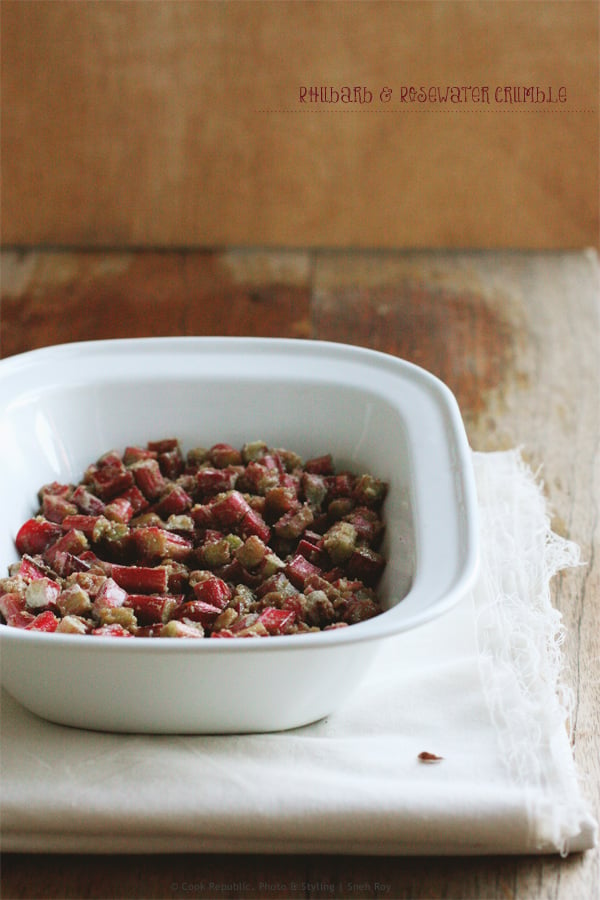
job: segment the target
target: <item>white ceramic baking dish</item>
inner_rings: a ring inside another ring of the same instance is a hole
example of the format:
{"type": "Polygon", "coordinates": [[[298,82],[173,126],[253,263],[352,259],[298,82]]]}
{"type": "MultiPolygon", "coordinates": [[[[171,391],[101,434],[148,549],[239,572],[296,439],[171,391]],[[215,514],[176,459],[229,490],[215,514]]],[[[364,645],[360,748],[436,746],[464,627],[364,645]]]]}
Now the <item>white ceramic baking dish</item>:
{"type": "Polygon", "coordinates": [[[341,630],[250,640],[211,641],[141,638],[130,640],[36,633],[0,625],[3,687],[35,714],[59,723],[95,729],[134,732],[216,733],[273,731],[302,725],[331,713],[354,690],[384,638],[414,628],[449,609],[474,583],[478,551],[476,497],[468,444],[457,404],[449,389],[425,370],[391,356],[343,344],[294,340],[230,338],[160,338],[68,344],[22,354],[0,362],[0,573],[17,559],[14,538],[20,524],[36,512],[38,487],[52,480],[77,482],[88,464],[106,450],[165,437],[179,437],[184,449],[226,441],[236,446],[258,439],[297,451],[304,459],[331,451],[337,466],[369,472],[390,482],[385,506],[387,566],[378,590],[386,611],[374,619],[341,630]]]}

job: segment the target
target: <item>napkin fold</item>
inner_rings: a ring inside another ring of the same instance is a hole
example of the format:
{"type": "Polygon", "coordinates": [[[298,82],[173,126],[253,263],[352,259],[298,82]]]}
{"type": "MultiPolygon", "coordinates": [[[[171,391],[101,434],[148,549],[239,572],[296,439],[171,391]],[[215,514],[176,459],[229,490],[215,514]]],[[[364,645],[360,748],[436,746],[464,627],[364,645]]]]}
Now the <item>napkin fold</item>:
{"type": "Polygon", "coordinates": [[[157,736],[96,733],[47,723],[24,710],[7,693],[2,694],[0,743],[2,776],[0,819],[3,851],[32,852],[276,852],[411,855],[566,853],[592,848],[597,841],[597,825],[585,799],[585,785],[575,767],[567,727],[570,697],[562,682],[561,619],[551,602],[549,584],[556,572],[579,563],[578,547],[552,533],[542,490],[517,451],[472,454],[478,486],[482,543],[481,573],[476,588],[448,614],[418,629],[386,640],[360,688],[336,713],[316,724],[277,734],[233,736],[157,736]],[[420,760],[423,751],[442,758],[432,763],[420,760]]]}

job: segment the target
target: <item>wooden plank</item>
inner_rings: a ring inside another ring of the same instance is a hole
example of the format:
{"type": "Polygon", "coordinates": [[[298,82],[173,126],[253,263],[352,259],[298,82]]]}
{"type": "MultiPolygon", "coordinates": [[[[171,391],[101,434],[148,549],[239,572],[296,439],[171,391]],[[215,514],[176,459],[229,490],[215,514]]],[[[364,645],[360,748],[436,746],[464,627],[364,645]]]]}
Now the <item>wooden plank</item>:
{"type": "Polygon", "coordinates": [[[411,0],[401,3],[185,2],[3,0],[2,7],[2,216],[4,245],[148,246],[453,247],[579,247],[598,244],[599,234],[598,0],[514,0],[411,0]],[[361,86],[373,93],[373,104],[300,104],[300,86],[361,86]],[[488,88],[490,102],[473,101],[417,103],[402,99],[402,91],[421,86],[488,88]],[[565,92],[565,103],[507,103],[504,91],[524,87],[565,92]],[[383,87],[393,89],[389,104],[379,100],[383,87]]]}

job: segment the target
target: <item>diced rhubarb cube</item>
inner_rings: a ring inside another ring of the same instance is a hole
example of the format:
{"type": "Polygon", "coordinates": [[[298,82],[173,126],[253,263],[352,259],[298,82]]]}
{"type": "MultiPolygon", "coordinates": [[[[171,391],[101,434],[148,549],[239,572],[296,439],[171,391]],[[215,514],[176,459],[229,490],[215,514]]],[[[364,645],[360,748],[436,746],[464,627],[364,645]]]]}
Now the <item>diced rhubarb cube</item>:
{"type": "Polygon", "coordinates": [[[136,485],[133,485],[120,495],[119,498],[128,500],[132,507],[134,515],[141,513],[149,507],[149,502],[141,491],[136,485]]]}
{"type": "Polygon", "coordinates": [[[75,515],[79,510],[75,504],[61,495],[44,493],[42,503],[42,514],[48,521],[60,523],[66,516],[75,515]]]}
{"type": "Polygon", "coordinates": [[[78,514],[65,517],[61,523],[63,530],[68,532],[73,529],[80,531],[90,540],[94,540],[94,531],[99,521],[102,517],[99,515],[90,515],[78,514]]]}
{"type": "Polygon", "coordinates": [[[171,596],[161,596],[142,594],[130,594],[125,601],[124,606],[131,608],[134,612],[137,620],[141,625],[148,625],[160,622],[164,623],[169,620],[179,604],[178,598],[171,596]]]}
{"type": "Polygon", "coordinates": [[[305,462],[304,467],[305,471],[312,474],[327,475],[332,475],[334,472],[333,460],[331,454],[328,454],[313,458],[305,462]]]}
{"type": "Polygon", "coordinates": [[[107,637],[132,638],[135,636],[120,624],[116,623],[101,626],[92,630],[91,634],[95,636],[107,637]]]}
{"type": "Polygon", "coordinates": [[[165,480],[158,463],[156,459],[144,459],[132,465],[129,471],[133,474],[137,486],[148,500],[156,500],[164,490],[166,485],[165,480]]]}
{"type": "Polygon", "coordinates": [[[236,449],[228,443],[217,443],[210,448],[208,452],[209,458],[212,464],[216,468],[222,469],[230,466],[239,466],[242,462],[242,455],[240,451],[236,449]]]}
{"type": "Polygon", "coordinates": [[[327,487],[324,476],[314,473],[304,472],[301,478],[301,489],[306,501],[315,507],[320,507],[324,500],[327,494],[327,487]]]}
{"type": "Polygon", "coordinates": [[[89,491],[83,485],[79,485],[72,494],[71,499],[77,506],[79,511],[83,514],[93,516],[97,516],[102,514],[105,506],[104,502],[89,491]]]}
{"type": "Polygon", "coordinates": [[[275,466],[269,467],[264,464],[266,457],[263,457],[259,462],[251,461],[245,468],[242,478],[244,489],[250,493],[264,496],[270,490],[280,485],[280,474],[279,469],[275,466]]]}
{"type": "Polygon", "coordinates": [[[8,625],[13,627],[24,628],[34,620],[34,615],[26,610],[25,597],[15,593],[8,593],[0,597],[0,612],[8,625]]]}
{"type": "Polygon", "coordinates": [[[38,492],[38,496],[41,502],[44,496],[49,495],[61,496],[67,498],[71,495],[73,486],[55,481],[50,483],[43,485],[38,492]]]}
{"type": "Polygon", "coordinates": [[[382,573],[385,566],[385,561],[384,557],[370,548],[360,546],[355,549],[348,562],[348,573],[353,577],[361,580],[366,585],[372,586],[375,585],[382,573]]]}
{"type": "Polygon", "coordinates": [[[89,593],[79,584],[74,583],[62,589],[57,601],[59,610],[63,616],[73,615],[74,616],[82,616],[90,612],[92,607],[89,593]]]}
{"type": "Polygon", "coordinates": [[[154,508],[155,512],[165,520],[170,516],[181,514],[192,507],[193,503],[192,499],[186,491],[179,485],[175,485],[160,497],[154,508]]]}
{"type": "Polygon", "coordinates": [[[305,504],[297,510],[293,510],[283,515],[274,525],[274,531],[278,538],[289,539],[294,539],[299,537],[309,525],[313,524],[314,518],[314,514],[309,504],[305,504]]]}
{"type": "Polygon", "coordinates": [[[16,537],[16,546],[20,555],[24,554],[35,555],[43,552],[62,535],[62,529],[59,524],[50,522],[39,516],[26,521],[20,528],[16,537]]]}
{"type": "Polygon", "coordinates": [[[384,530],[384,525],[377,512],[366,507],[357,507],[345,517],[345,521],[349,522],[355,527],[358,537],[359,542],[367,544],[371,546],[378,542],[384,530]]]}
{"type": "Polygon", "coordinates": [[[212,516],[212,505],[195,504],[190,511],[191,516],[198,530],[210,529],[214,524],[212,516]]]}
{"type": "Polygon", "coordinates": [[[24,555],[19,564],[18,569],[19,576],[29,582],[45,577],[45,573],[35,561],[28,555],[24,555]]]}
{"type": "Polygon", "coordinates": [[[387,483],[369,474],[364,474],[357,479],[354,489],[354,496],[358,504],[370,507],[376,507],[380,506],[386,496],[388,488],[387,483]]]}
{"type": "Polygon", "coordinates": [[[156,459],[157,455],[157,451],[137,446],[127,446],[124,451],[123,458],[123,462],[125,466],[129,466],[141,460],[151,458],[156,459]]]}
{"type": "Polygon", "coordinates": [[[231,467],[226,467],[222,469],[211,467],[204,467],[199,469],[196,475],[196,484],[200,495],[204,497],[213,496],[219,493],[229,491],[233,489],[237,480],[239,473],[238,469],[231,467]]]}
{"type": "Polygon", "coordinates": [[[168,585],[168,573],[164,567],[149,567],[133,565],[123,565],[113,564],[111,572],[113,578],[121,588],[129,592],[144,594],[165,593],[168,585]]]}
{"type": "Polygon", "coordinates": [[[84,533],[76,529],[69,529],[62,537],[46,549],[43,555],[44,560],[49,566],[54,567],[56,556],[60,553],[69,553],[75,556],[90,548],[87,539],[84,533]]]}
{"type": "Polygon", "coordinates": [[[246,538],[252,535],[258,536],[265,544],[269,541],[271,534],[271,530],[257,510],[250,509],[244,516],[238,525],[237,529],[242,537],[246,538]]]}
{"type": "Polygon", "coordinates": [[[25,595],[26,605],[29,610],[36,610],[48,608],[56,608],[57,600],[61,590],[60,584],[46,577],[43,577],[31,582],[26,589],[25,595]]]}
{"type": "Polygon", "coordinates": [[[121,465],[107,465],[99,468],[91,475],[91,481],[94,492],[104,501],[109,501],[129,488],[133,483],[133,477],[132,472],[121,465]]]}
{"type": "Polygon", "coordinates": [[[185,463],[181,452],[178,448],[173,450],[163,452],[158,454],[157,460],[162,473],[167,479],[174,480],[184,471],[185,463]]]}
{"type": "Polygon", "coordinates": [[[195,582],[192,586],[194,594],[197,600],[202,601],[221,610],[227,605],[232,596],[232,591],[228,584],[220,578],[214,575],[210,575],[204,580],[195,582]]]}
{"type": "Polygon", "coordinates": [[[310,562],[317,566],[321,564],[323,555],[322,550],[315,544],[303,537],[298,544],[297,551],[310,562]]]}
{"type": "Polygon", "coordinates": [[[213,631],[210,636],[212,638],[235,638],[235,634],[230,630],[232,629],[224,628],[217,631],[213,631]]]}
{"type": "Polygon", "coordinates": [[[155,441],[147,441],[147,447],[148,451],[158,454],[160,453],[164,453],[181,450],[180,449],[179,439],[172,437],[174,438],[165,438],[155,441]]]}
{"type": "Polygon", "coordinates": [[[280,635],[285,634],[286,630],[292,625],[295,619],[295,613],[291,610],[279,609],[272,607],[267,607],[260,613],[258,621],[262,623],[270,635],[280,635]]]}
{"type": "Polygon", "coordinates": [[[277,486],[267,491],[265,495],[265,515],[271,520],[278,519],[283,515],[299,508],[300,504],[297,498],[297,493],[293,488],[281,486],[277,486]]]}
{"type": "Polygon", "coordinates": [[[251,509],[245,497],[238,491],[232,490],[217,498],[210,503],[210,510],[212,522],[220,528],[229,529],[240,521],[251,509]]]}
{"type": "Polygon", "coordinates": [[[96,463],[98,467],[123,467],[123,462],[122,457],[118,450],[112,449],[102,454],[96,463]]]}
{"type": "Polygon", "coordinates": [[[118,585],[112,578],[107,577],[98,591],[94,600],[94,607],[97,609],[117,607],[123,606],[127,597],[127,592],[118,585]]]}
{"type": "Polygon", "coordinates": [[[25,630],[44,632],[56,632],[60,620],[49,610],[48,610],[35,616],[32,622],[25,626],[25,630]]]}
{"type": "Polygon", "coordinates": [[[297,587],[302,588],[307,578],[314,575],[320,575],[321,570],[310,562],[298,552],[286,565],[284,571],[290,581],[297,587]]]}
{"type": "Polygon", "coordinates": [[[210,629],[218,616],[220,615],[221,609],[206,602],[198,599],[189,601],[181,604],[175,611],[172,616],[174,620],[188,619],[194,622],[199,622],[205,628],[210,629]]]}
{"type": "Polygon", "coordinates": [[[131,533],[131,538],[136,549],[142,558],[148,561],[170,559],[183,561],[189,556],[194,544],[189,540],[173,532],[154,526],[134,528],[131,533]]]}
{"type": "Polygon", "coordinates": [[[129,522],[133,516],[134,512],[132,503],[122,495],[114,499],[106,505],[104,513],[105,517],[112,521],[120,522],[125,524],[129,522]]]}
{"type": "Polygon", "coordinates": [[[172,620],[162,626],[159,636],[169,638],[183,638],[200,639],[204,637],[204,630],[200,622],[193,624],[189,624],[186,622],[176,620],[172,620]]]}

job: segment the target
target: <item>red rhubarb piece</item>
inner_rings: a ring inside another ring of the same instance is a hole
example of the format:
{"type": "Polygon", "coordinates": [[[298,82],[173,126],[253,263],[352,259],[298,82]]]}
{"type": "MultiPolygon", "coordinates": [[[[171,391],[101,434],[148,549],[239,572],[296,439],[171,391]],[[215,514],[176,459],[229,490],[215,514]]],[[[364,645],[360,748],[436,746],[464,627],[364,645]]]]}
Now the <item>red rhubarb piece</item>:
{"type": "Polygon", "coordinates": [[[270,529],[259,512],[251,508],[244,516],[238,526],[239,534],[244,538],[254,535],[258,536],[265,544],[269,541],[271,533],[270,529]]]}
{"type": "Polygon", "coordinates": [[[179,599],[173,596],[161,596],[142,594],[129,594],[124,603],[125,607],[132,608],[139,624],[144,625],[150,625],[156,623],[164,623],[168,621],[180,603],[179,599]]]}
{"type": "Polygon", "coordinates": [[[166,519],[170,516],[180,514],[190,509],[193,503],[192,499],[186,491],[179,485],[175,485],[164,494],[161,497],[153,509],[161,518],[166,519]]]}
{"type": "Polygon", "coordinates": [[[193,548],[193,542],[177,534],[156,526],[134,528],[131,533],[131,538],[138,553],[145,560],[156,560],[171,559],[181,561],[185,560],[193,548]]]}
{"type": "Polygon", "coordinates": [[[217,576],[212,575],[204,580],[196,582],[193,586],[194,595],[197,599],[221,610],[227,605],[232,596],[232,591],[227,583],[217,576]]]}
{"type": "Polygon", "coordinates": [[[123,458],[123,462],[125,466],[129,466],[144,459],[148,459],[150,458],[157,459],[157,451],[133,445],[135,446],[127,446],[124,451],[123,458]]]}
{"type": "Polygon", "coordinates": [[[129,488],[133,483],[133,476],[130,470],[126,469],[122,464],[118,465],[107,465],[97,469],[91,476],[91,481],[94,492],[104,501],[109,501],[129,488]]]}
{"type": "Polygon", "coordinates": [[[43,555],[44,560],[49,566],[53,567],[57,554],[62,553],[69,553],[76,556],[89,548],[88,542],[84,533],[76,529],[69,529],[63,536],[46,549],[43,555]]]}
{"type": "Polygon", "coordinates": [[[147,441],[147,449],[149,452],[158,454],[162,453],[166,453],[174,451],[180,451],[179,439],[172,437],[174,438],[165,438],[155,441],[147,441]]]}
{"type": "Polygon", "coordinates": [[[111,571],[112,577],[120,587],[129,592],[144,594],[165,593],[168,585],[168,573],[164,567],[150,567],[131,565],[123,565],[113,564],[111,571]]]}
{"type": "Polygon", "coordinates": [[[321,456],[312,458],[305,462],[304,466],[304,470],[312,474],[327,475],[332,475],[334,472],[333,460],[331,454],[326,454],[321,456]]]}
{"type": "Polygon", "coordinates": [[[71,499],[77,506],[79,511],[83,514],[97,516],[102,514],[105,505],[103,501],[86,489],[83,485],[79,485],[72,494],[71,499]]]}
{"type": "Polygon", "coordinates": [[[74,529],[83,533],[89,540],[93,540],[94,530],[97,524],[102,517],[99,515],[90,515],[78,514],[65,517],[61,524],[63,530],[67,532],[74,529]]]}
{"type": "Polygon", "coordinates": [[[228,443],[217,443],[210,448],[208,455],[213,467],[222,469],[231,466],[239,466],[242,462],[242,455],[240,451],[236,449],[228,443]]]}
{"type": "Polygon", "coordinates": [[[26,610],[25,597],[13,592],[2,595],[4,596],[0,597],[0,612],[9,626],[20,628],[24,628],[34,620],[34,615],[26,610]]]}
{"type": "Polygon", "coordinates": [[[209,506],[212,522],[222,528],[228,529],[239,522],[251,509],[247,501],[240,492],[233,490],[226,493],[223,497],[217,498],[211,502],[209,506]]]}
{"type": "Polygon", "coordinates": [[[78,513],[78,508],[73,502],[58,494],[54,494],[44,493],[42,503],[42,514],[48,521],[59,523],[67,516],[78,513]]]}
{"type": "Polygon", "coordinates": [[[158,463],[156,459],[144,459],[133,465],[129,471],[133,474],[137,486],[148,500],[154,500],[158,498],[164,490],[166,486],[165,480],[158,463]]]}
{"type": "Polygon", "coordinates": [[[293,510],[283,515],[274,525],[274,531],[278,538],[286,540],[298,538],[309,525],[313,524],[314,516],[311,507],[307,504],[305,504],[297,510],[293,510]]]}
{"type": "Polygon", "coordinates": [[[31,610],[37,610],[51,607],[55,608],[61,587],[59,583],[47,577],[42,577],[31,582],[27,587],[25,594],[26,607],[31,610]]]}
{"type": "Polygon", "coordinates": [[[59,619],[50,611],[48,610],[35,616],[32,622],[25,626],[25,630],[44,632],[55,632],[59,623],[59,619]]]}
{"type": "Polygon", "coordinates": [[[149,502],[144,495],[136,485],[132,485],[122,494],[116,499],[124,499],[128,500],[132,507],[134,515],[142,512],[149,507],[149,502]]]}
{"type": "Polygon", "coordinates": [[[103,583],[98,591],[94,600],[94,605],[96,609],[120,607],[123,606],[127,597],[127,592],[117,584],[114,579],[108,577],[103,583]]]}
{"type": "Polygon", "coordinates": [[[91,634],[95,636],[108,637],[119,637],[127,638],[135,636],[120,624],[114,623],[115,624],[103,625],[92,630],[91,634]]]}
{"type": "Polygon", "coordinates": [[[29,555],[24,555],[19,564],[18,573],[20,577],[29,582],[45,577],[45,573],[33,559],[29,555]]]}
{"type": "Polygon", "coordinates": [[[233,489],[237,480],[239,473],[238,469],[231,467],[220,469],[212,467],[205,467],[199,469],[196,475],[196,483],[199,493],[204,497],[213,496],[219,493],[225,492],[233,489]]]}
{"type": "Polygon", "coordinates": [[[133,516],[134,512],[132,503],[122,495],[114,499],[105,506],[104,516],[110,520],[127,524],[133,516]]]}
{"type": "Polygon", "coordinates": [[[172,618],[176,620],[188,619],[192,621],[201,623],[204,628],[211,628],[216,619],[221,612],[220,608],[199,599],[182,603],[174,612],[172,618]]]}
{"type": "Polygon", "coordinates": [[[271,635],[282,635],[293,623],[295,619],[295,613],[291,610],[280,609],[272,607],[267,607],[260,613],[258,621],[260,621],[271,635]]]}
{"type": "Polygon", "coordinates": [[[43,552],[62,535],[62,529],[59,524],[50,522],[41,517],[37,517],[28,520],[22,525],[17,534],[16,539],[16,546],[18,551],[21,555],[26,554],[35,555],[43,552]]]}
{"type": "Polygon", "coordinates": [[[302,588],[309,577],[321,574],[321,570],[310,562],[298,552],[286,565],[284,571],[289,580],[298,588],[302,588]]]}
{"type": "Polygon", "coordinates": [[[385,558],[368,547],[356,547],[348,562],[348,573],[354,578],[360,579],[366,585],[373,586],[378,580],[385,566],[385,558]]]}

